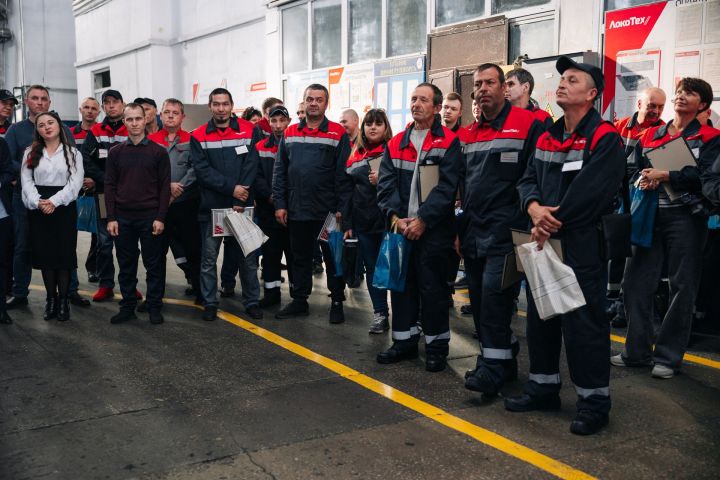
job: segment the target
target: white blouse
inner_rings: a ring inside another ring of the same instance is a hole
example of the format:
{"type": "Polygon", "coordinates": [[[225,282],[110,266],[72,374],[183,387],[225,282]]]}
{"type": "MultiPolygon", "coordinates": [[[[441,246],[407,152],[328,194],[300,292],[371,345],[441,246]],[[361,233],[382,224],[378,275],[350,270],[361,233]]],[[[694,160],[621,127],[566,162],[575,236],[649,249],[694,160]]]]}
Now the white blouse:
{"type": "Polygon", "coordinates": [[[31,210],[38,209],[38,204],[41,197],[37,190],[36,185],[43,186],[60,186],[64,188],[48,198],[56,207],[68,205],[76,200],[82,187],[84,175],[83,162],[83,157],[75,147],[71,147],[71,153],[74,157],[75,163],[69,173],[61,145],[52,155],[48,155],[47,149],[43,149],[43,155],[34,171],[34,180],[32,170],[27,167],[27,157],[29,153],[28,148],[23,156],[21,172],[22,192],[22,199],[25,206],[31,210]]]}

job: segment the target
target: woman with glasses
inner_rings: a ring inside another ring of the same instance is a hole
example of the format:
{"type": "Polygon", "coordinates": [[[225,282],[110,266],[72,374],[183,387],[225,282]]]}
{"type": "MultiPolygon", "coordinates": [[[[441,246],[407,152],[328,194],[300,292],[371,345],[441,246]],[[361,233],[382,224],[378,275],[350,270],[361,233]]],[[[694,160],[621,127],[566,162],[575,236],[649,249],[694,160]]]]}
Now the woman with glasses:
{"type": "Polygon", "coordinates": [[[386,113],[380,109],[371,109],[365,114],[360,129],[360,134],[348,159],[346,171],[352,180],[354,187],[348,210],[349,214],[342,218],[348,229],[344,238],[357,237],[360,254],[365,265],[367,287],[373,306],[374,316],[368,332],[376,334],[383,333],[389,329],[389,314],[386,290],[372,286],[375,266],[385,228],[384,219],[377,202],[377,188],[379,163],[382,158],[386,142],[393,136],[386,113]]]}
{"type": "Polygon", "coordinates": [[[71,271],[77,267],[76,251],[77,235],[76,225],[77,215],[75,202],[82,186],[84,174],[82,156],[69,142],[66,132],[57,113],[45,112],[36,117],[33,143],[25,152],[21,168],[22,200],[28,210],[29,234],[32,267],[41,270],[47,296],[44,320],[56,318],[60,321],[66,321],[70,318],[68,296],[71,271]]]}
{"type": "Polygon", "coordinates": [[[707,220],[700,175],[709,169],[720,154],[720,132],[698,121],[697,116],[709,108],[713,100],[713,88],[703,80],[695,78],[683,78],[677,83],[674,102],[674,118],[665,125],[651,127],[643,133],[635,149],[638,185],[641,190],[658,190],[658,200],[652,242],[650,248],[636,247],[626,266],[623,285],[626,313],[629,324],[624,352],[610,358],[614,366],[653,366],[652,377],[670,379],[680,368],[689,339],[693,316],[694,303],[701,275],[703,248],[707,235],[707,220]],[[676,171],[653,169],[647,157],[647,152],[683,136],[695,160],[696,166],[686,166],[676,171]],[[669,307],[655,336],[653,322],[653,295],[659,280],[664,262],[667,262],[669,282],[669,307]],[[678,194],[670,196],[668,192],[678,194]]]}

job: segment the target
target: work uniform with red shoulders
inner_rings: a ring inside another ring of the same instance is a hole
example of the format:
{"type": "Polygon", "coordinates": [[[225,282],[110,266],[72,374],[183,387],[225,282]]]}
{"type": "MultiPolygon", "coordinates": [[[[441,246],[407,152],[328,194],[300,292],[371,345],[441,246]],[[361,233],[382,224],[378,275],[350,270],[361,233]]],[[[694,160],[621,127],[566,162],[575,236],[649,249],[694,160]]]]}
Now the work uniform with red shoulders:
{"type": "Polygon", "coordinates": [[[538,138],[545,129],[542,124],[530,111],[511,106],[506,100],[496,119],[488,120],[483,116],[463,133],[463,156],[460,185],[462,196],[463,214],[459,217],[458,234],[465,263],[471,302],[475,307],[473,315],[482,353],[478,358],[476,368],[466,379],[466,388],[488,394],[496,394],[504,383],[517,377],[517,356],[518,345],[510,327],[514,306],[514,300],[519,292],[520,283],[503,289],[503,272],[506,256],[513,251],[511,228],[526,230],[529,219],[521,210],[516,184],[524,174],[529,158],[533,155],[538,138]]]}
{"type": "MultiPolygon", "coordinates": [[[[384,153],[379,172],[378,191],[378,203],[387,223],[395,216],[402,218],[421,218],[427,227],[419,240],[410,241],[411,247],[405,290],[401,292],[390,292],[393,310],[392,333],[393,345],[390,350],[401,349],[406,357],[409,352],[416,352],[420,334],[418,323],[422,325],[426,346],[426,370],[437,371],[445,368],[450,339],[449,318],[448,257],[452,253],[455,230],[454,207],[461,166],[461,148],[459,139],[452,131],[441,124],[438,114],[418,151],[412,142],[414,123],[389,141],[384,153]],[[420,186],[421,168],[434,167],[438,169],[438,184],[427,193],[425,201],[421,201],[420,186]]],[[[390,363],[397,361],[387,357],[387,351],[378,355],[378,363],[390,363]]]]}
{"type": "Polygon", "coordinates": [[[190,133],[181,129],[176,132],[171,140],[169,133],[164,127],[154,133],[148,135],[148,139],[165,148],[169,156],[171,169],[171,183],[179,183],[183,189],[182,194],[172,200],[169,206],[166,219],[164,252],[167,254],[168,249],[172,249],[176,264],[181,268],[188,278],[197,298],[201,299],[199,280],[200,270],[201,244],[200,229],[198,221],[199,199],[199,192],[196,175],[190,156],[190,133]]]}

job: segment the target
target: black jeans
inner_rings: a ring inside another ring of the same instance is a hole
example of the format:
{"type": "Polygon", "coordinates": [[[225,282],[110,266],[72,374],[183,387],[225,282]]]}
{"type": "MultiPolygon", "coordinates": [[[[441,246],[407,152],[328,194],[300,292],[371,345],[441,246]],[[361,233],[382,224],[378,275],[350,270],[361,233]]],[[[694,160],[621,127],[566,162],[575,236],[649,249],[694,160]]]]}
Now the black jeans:
{"type": "Polygon", "coordinates": [[[315,244],[319,243],[326,266],[327,287],[333,301],[344,301],[344,295],[345,283],[343,277],[335,277],[335,271],[334,260],[327,242],[317,242],[317,238],[324,224],[324,220],[314,221],[291,221],[289,223],[290,246],[292,254],[293,284],[291,295],[294,300],[306,301],[312,291],[312,275],[315,244]]]}
{"type": "Polygon", "coordinates": [[[115,246],[119,270],[118,279],[122,296],[120,303],[121,309],[129,309],[134,310],[137,304],[136,292],[138,259],[139,255],[138,246],[138,241],[141,247],[143,263],[146,270],[146,281],[147,287],[146,298],[149,311],[159,311],[162,306],[162,298],[164,290],[165,251],[163,235],[152,235],[152,227],[154,218],[134,219],[118,217],[119,230],[118,235],[115,239],[115,246]]]}

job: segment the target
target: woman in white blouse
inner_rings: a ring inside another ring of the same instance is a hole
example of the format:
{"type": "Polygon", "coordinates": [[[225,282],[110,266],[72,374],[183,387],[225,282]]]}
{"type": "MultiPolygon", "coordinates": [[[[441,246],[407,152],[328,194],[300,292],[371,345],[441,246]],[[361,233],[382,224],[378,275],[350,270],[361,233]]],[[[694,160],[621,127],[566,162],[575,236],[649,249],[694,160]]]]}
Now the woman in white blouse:
{"type": "Polygon", "coordinates": [[[28,209],[31,257],[33,268],[41,270],[47,294],[44,320],[55,318],[61,321],[69,320],[68,292],[71,271],[77,267],[76,247],[77,237],[76,223],[77,219],[76,200],[82,184],[84,174],[82,157],[78,150],[70,145],[58,114],[54,112],[46,112],[36,116],[34,141],[24,154],[21,173],[23,203],[28,209]]]}

